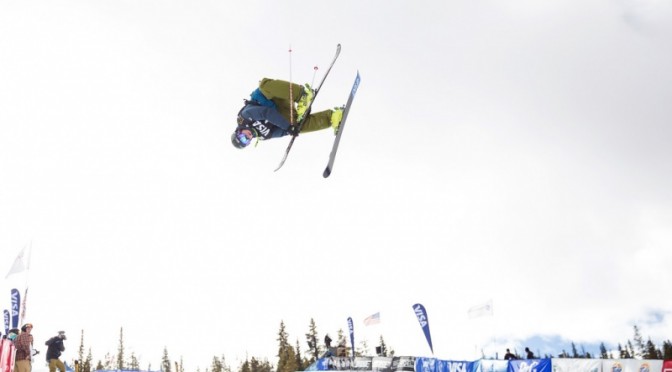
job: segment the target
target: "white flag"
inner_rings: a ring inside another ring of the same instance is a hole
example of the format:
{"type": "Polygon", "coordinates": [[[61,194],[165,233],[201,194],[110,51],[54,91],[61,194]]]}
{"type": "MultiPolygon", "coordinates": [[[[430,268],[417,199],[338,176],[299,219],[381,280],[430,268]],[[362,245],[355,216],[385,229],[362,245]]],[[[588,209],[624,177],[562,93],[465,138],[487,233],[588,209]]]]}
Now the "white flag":
{"type": "Polygon", "coordinates": [[[26,247],[22,248],[20,252],[16,258],[12,266],[6,276],[6,278],[13,274],[21,272],[25,270],[26,270],[26,266],[24,264],[24,258],[23,260],[25,248],[26,247]]]}
{"type": "Polygon", "coordinates": [[[476,318],[484,316],[493,316],[493,303],[491,299],[485,303],[471,307],[468,311],[468,315],[470,319],[476,318]]]}

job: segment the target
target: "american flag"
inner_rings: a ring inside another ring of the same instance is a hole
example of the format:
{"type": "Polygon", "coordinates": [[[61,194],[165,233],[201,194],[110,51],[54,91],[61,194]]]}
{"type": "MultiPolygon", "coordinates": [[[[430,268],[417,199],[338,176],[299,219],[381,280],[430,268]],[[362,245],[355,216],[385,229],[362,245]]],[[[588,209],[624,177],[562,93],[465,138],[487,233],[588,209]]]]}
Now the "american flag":
{"type": "Polygon", "coordinates": [[[366,326],[380,323],[380,313],[378,312],[376,313],[371,315],[364,319],[364,323],[366,326]]]}

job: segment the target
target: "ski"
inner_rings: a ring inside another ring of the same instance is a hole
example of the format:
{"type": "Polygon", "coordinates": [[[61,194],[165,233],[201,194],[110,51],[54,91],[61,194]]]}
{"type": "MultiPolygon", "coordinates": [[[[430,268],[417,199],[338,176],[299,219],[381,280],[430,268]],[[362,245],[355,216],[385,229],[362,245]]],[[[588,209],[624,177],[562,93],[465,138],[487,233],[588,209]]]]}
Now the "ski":
{"type": "Polygon", "coordinates": [[[358,71],[351,91],[347,102],[343,112],[343,116],[336,135],[334,140],[328,163],[323,173],[323,177],[325,178],[329,177],[332,171],[336,155],[345,124],[349,110],[352,104],[355,95],[359,86],[360,82],[360,75],[358,71]]]}
{"type": "MultiPolygon", "coordinates": [[[[341,48],[340,42],[337,46],[335,54],[328,68],[324,74],[321,80],[315,89],[313,98],[298,124],[298,133],[302,127],[305,120],[311,112],[312,105],[320,90],[326,78],[334,65],[340,54],[341,48]]],[[[298,135],[293,135],[286,149],[283,157],[279,165],[274,171],[278,171],[284,164],[292,147],[295,140],[298,135]]]]}

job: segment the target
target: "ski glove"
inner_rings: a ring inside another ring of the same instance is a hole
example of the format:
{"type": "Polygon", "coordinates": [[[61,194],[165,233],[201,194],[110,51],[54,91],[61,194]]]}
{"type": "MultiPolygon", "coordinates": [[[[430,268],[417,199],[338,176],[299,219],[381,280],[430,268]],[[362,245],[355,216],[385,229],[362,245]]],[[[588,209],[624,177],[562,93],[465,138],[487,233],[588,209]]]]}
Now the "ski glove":
{"type": "Polygon", "coordinates": [[[299,129],[297,125],[290,125],[287,130],[288,133],[293,136],[298,136],[299,134],[299,129]]]}

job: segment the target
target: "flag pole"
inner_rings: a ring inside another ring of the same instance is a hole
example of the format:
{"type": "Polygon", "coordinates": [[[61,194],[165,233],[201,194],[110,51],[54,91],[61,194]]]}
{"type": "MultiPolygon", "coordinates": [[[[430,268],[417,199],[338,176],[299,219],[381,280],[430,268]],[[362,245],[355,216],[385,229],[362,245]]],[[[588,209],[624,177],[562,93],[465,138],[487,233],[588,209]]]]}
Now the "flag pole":
{"type": "Polygon", "coordinates": [[[28,288],[30,263],[31,259],[32,251],[32,238],[28,246],[26,266],[26,273],[25,278],[24,293],[21,306],[20,318],[19,325],[21,326],[25,319],[28,288]]]}

